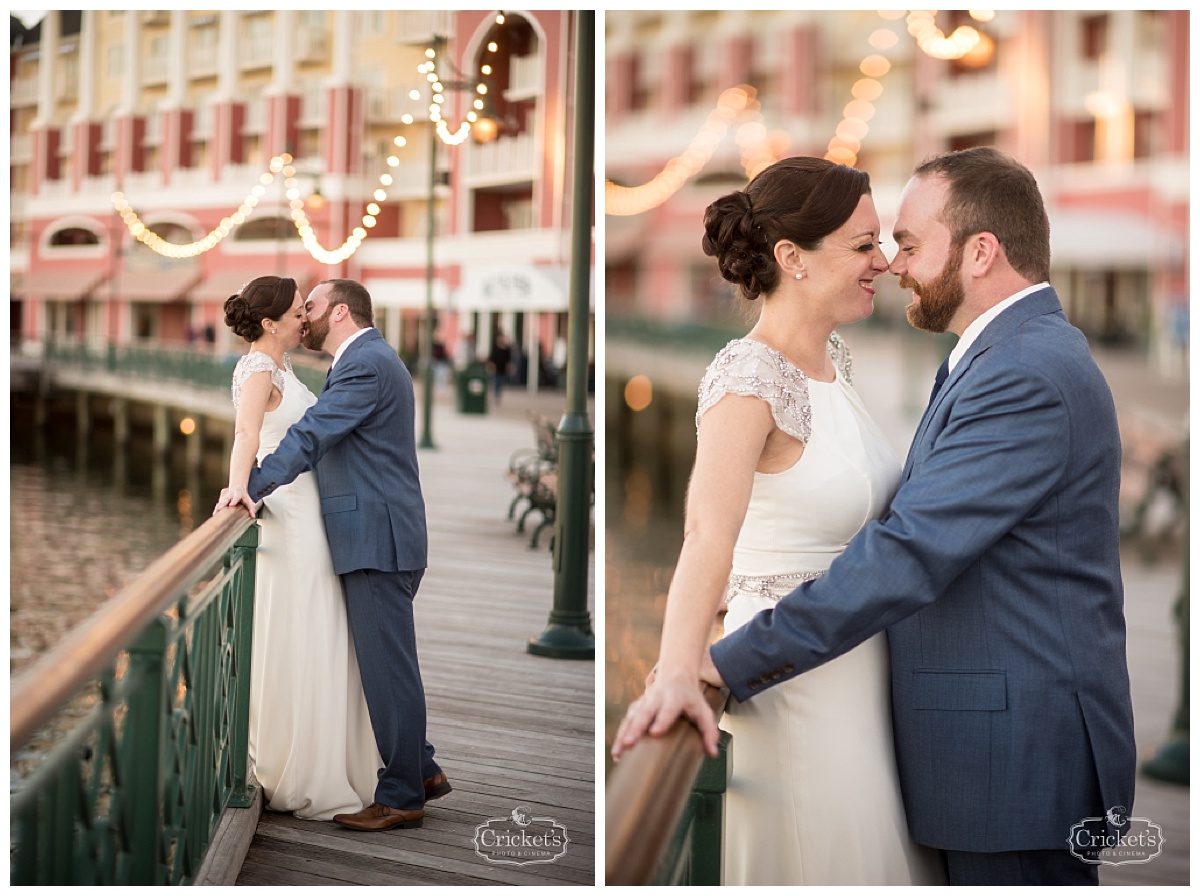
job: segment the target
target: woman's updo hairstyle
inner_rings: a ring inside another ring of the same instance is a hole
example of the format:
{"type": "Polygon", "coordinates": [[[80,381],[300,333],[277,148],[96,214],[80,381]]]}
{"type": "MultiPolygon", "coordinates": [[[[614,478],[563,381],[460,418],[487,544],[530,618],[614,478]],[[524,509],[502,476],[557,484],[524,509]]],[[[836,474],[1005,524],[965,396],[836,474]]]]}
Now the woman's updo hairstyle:
{"type": "Polygon", "coordinates": [[[806,251],[816,250],[824,238],[842,226],[854,212],[862,195],[870,193],[868,174],[853,168],[814,157],[794,157],[781,160],[760,172],[745,189],[725,195],[707,207],[704,218],[705,234],[701,245],[705,254],[716,258],[723,278],[736,285],[741,299],[752,300],[771,293],[779,284],[780,270],[773,253],[777,241],[788,239],[806,251]]]}
{"type": "Polygon", "coordinates": [[[274,276],[263,276],[250,281],[236,294],[229,297],[224,304],[225,322],[235,334],[240,336],[248,342],[254,342],[263,335],[262,320],[267,319],[278,321],[292,307],[297,291],[296,282],[290,278],[274,276]]]}

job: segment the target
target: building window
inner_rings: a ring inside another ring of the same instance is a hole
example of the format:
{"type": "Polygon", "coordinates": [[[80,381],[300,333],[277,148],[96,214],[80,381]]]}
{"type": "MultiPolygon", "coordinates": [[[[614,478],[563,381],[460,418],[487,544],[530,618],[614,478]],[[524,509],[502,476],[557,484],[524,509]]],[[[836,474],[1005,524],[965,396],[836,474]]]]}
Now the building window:
{"type": "Polygon", "coordinates": [[[253,218],[242,225],[234,232],[233,237],[235,241],[270,241],[287,239],[295,234],[295,226],[291,220],[283,217],[271,217],[267,218],[253,218]]]}
{"type": "Polygon", "coordinates": [[[1157,154],[1160,150],[1161,143],[1160,118],[1156,113],[1145,111],[1134,112],[1133,126],[1134,130],[1134,139],[1133,154],[1135,158],[1148,158],[1157,154]]]}
{"type": "Polygon", "coordinates": [[[998,138],[997,132],[993,130],[984,132],[954,136],[949,138],[947,148],[951,151],[958,151],[976,147],[995,146],[998,138]]]}
{"type": "Polygon", "coordinates": [[[85,228],[77,227],[68,227],[57,231],[52,235],[49,242],[49,246],[66,246],[99,245],[100,240],[97,234],[85,228]]]}
{"type": "Polygon", "coordinates": [[[1081,51],[1084,60],[1098,60],[1107,50],[1109,22],[1108,14],[1084,16],[1080,21],[1082,42],[1081,51]]]}
{"type": "Polygon", "coordinates": [[[1164,35],[1166,24],[1164,10],[1139,10],[1136,12],[1137,18],[1137,29],[1139,46],[1143,51],[1151,53],[1159,53],[1164,52],[1166,44],[1164,35]]]}
{"type": "Polygon", "coordinates": [[[1095,161],[1096,155],[1096,125],[1093,118],[1075,122],[1073,129],[1073,139],[1070,148],[1070,154],[1066,160],[1069,163],[1082,163],[1095,161]]]}

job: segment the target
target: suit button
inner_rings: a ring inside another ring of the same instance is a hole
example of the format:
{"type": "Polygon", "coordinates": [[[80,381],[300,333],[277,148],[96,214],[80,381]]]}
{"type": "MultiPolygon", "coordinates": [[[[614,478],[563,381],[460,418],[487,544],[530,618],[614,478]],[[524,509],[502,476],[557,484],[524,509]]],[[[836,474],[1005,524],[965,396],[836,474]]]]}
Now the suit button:
{"type": "Polygon", "coordinates": [[[784,665],[783,670],[785,674],[792,674],[795,670],[793,665],[789,663],[784,665]]]}
{"type": "Polygon", "coordinates": [[[761,679],[756,678],[751,680],[746,684],[751,690],[755,690],[759,688],[762,684],[761,679]]]}
{"type": "Polygon", "coordinates": [[[783,670],[775,670],[772,676],[774,680],[780,680],[783,676],[783,670]]]}

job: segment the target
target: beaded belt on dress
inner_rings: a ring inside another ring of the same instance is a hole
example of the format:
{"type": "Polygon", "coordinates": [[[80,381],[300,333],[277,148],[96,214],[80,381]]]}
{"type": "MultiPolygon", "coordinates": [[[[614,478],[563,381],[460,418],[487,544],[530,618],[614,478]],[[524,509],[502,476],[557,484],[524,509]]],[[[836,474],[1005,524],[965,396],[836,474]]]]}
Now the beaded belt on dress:
{"type": "Polygon", "coordinates": [[[799,573],[761,576],[732,575],[729,580],[725,600],[727,604],[739,593],[748,593],[774,600],[778,600],[803,583],[814,580],[825,574],[825,570],[799,573]]]}

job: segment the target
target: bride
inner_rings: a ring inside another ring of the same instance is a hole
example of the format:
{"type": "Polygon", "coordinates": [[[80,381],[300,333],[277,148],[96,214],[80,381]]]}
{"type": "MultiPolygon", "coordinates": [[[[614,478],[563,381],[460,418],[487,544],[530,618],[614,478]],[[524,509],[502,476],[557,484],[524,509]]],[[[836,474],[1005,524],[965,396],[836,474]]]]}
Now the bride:
{"type": "MultiPolygon", "coordinates": [[[[373,801],[381,760],[370,723],[346,613],[341,582],[333,570],[314,473],[303,473],[291,485],[280,487],[266,498],[260,516],[261,534],[257,557],[249,728],[249,754],[271,810],[290,812],[305,819],[329,819],[340,813],[356,813],[373,801]]],[[[266,275],[253,280],[225,302],[225,323],[250,344],[248,353],[239,360],[231,380],[236,419],[228,486],[244,490],[255,461],[274,451],[287,431],[317,399],[294,374],[286,351],[296,347],[307,324],[302,298],[293,279],[266,275]]]]}
{"type": "MultiPolygon", "coordinates": [[[[731,341],[712,361],[699,387],[697,453],[688,493],[684,543],[670,587],[659,658],[645,695],[631,706],[613,742],[616,759],[645,731],[662,734],[681,710],[698,724],[711,754],[717,733],[696,694],[713,622],[724,604],[724,631],[736,630],[805,580],[819,577],[863,525],[885,513],[900,478],[900,463],[852,389],[850,355],[834,328],[871,315],[874,278],[889,267],[878,244],[879,224],[865,173],[820,159],[789,157],[764,170],[746,188],[717,199],[706,211],[703,247],[746,302],[762,302],[757,322],[745,338],[731,341]]],[[[732,735],[732,777],[726,792],[725,884],[944,884],[939,856],[910,840],[899,788],[891,729],[889,660],[886,635],[882,633],[824,666],[777,685],[744,704],[731,699],[722,724],[732,735]]]]}

